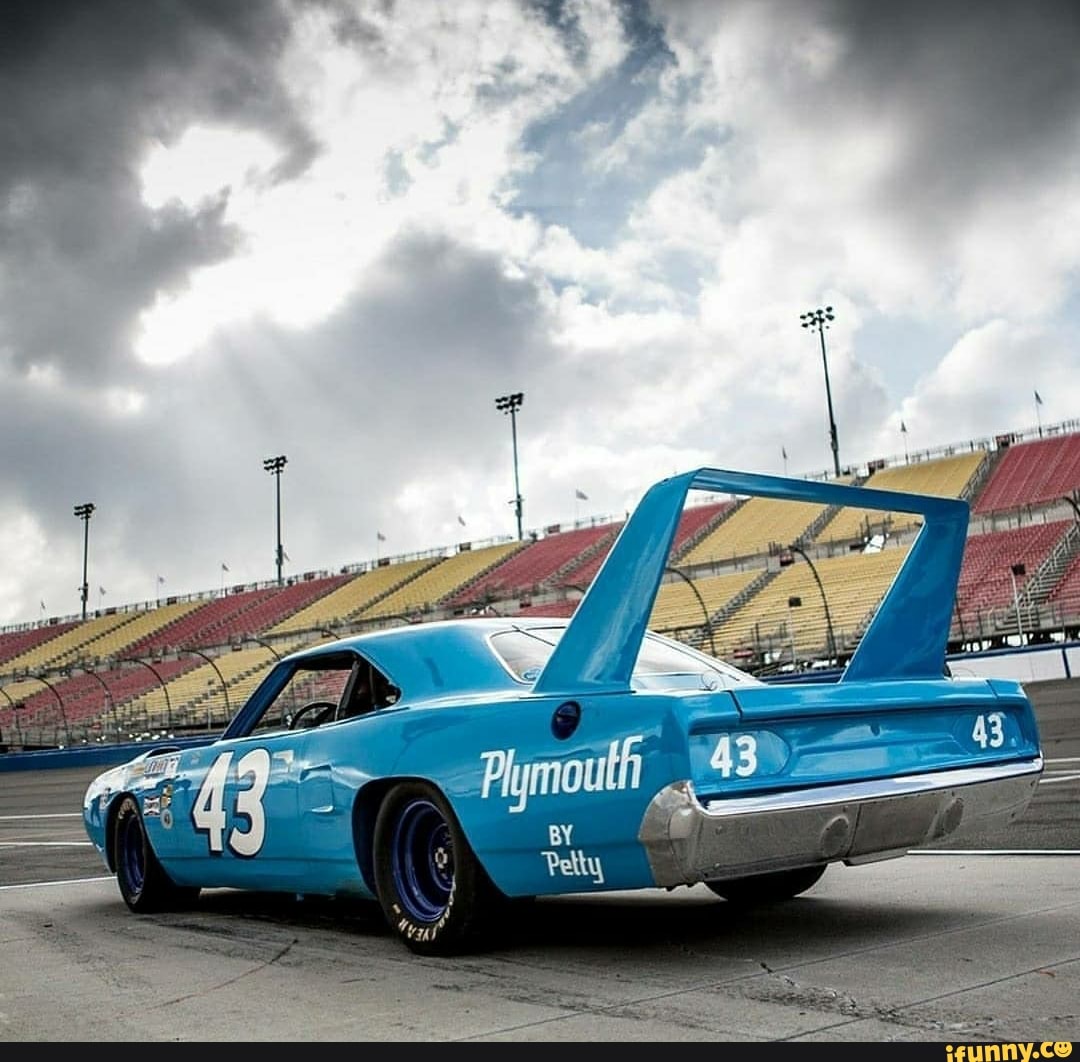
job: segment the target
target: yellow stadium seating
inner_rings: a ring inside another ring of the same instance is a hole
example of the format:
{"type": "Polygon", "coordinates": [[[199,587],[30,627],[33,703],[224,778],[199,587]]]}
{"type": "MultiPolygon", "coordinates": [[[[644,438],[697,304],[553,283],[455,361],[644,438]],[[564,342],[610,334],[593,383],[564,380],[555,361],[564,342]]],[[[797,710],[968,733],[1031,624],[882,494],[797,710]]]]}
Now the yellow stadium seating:
{"type": "MultiPolygon", "coordinates": [[[[887,467],[874,472],[863,485],[878,489],[928,494],[943,497],[961,497],[987,456],[983,449],[967,453],[949,456],[929,461],[887,467]]],[[[868,537],[874,533],[900,533],[916,526],[918,519],[914,514],[848,507],[841,507],[815,537],[818,543],[850,541],[868,537]]]]}
{"type": "MultiPolygon", "coordinates": [[[[825,603],[810,565],[797,558],[794,563],[781,569],[769,583],[736,611],[715,633],[718,656],[737,659],[746,647],[789,655],[793,637],[797,655],[817,655],[827,649],[829,639],[825,603]],[[792,598],[800,600],[798,605],[788,605],[792,598]]],[[[867,554],[852,554],[814,559],[813,564],[822,583],[837,648],[841,651],[855,641],[891,583],[909,549],[906,545],[867,554]]]]}
{"type": "Polygon", "coordinates": [[[270,636],[287,633],[317,630],[321,627],[345,622],[353,618],[374,602],[443,559],[439,557],[428,557],[382,566],[360,574],[269,629],[266,634],[270,636]]]}

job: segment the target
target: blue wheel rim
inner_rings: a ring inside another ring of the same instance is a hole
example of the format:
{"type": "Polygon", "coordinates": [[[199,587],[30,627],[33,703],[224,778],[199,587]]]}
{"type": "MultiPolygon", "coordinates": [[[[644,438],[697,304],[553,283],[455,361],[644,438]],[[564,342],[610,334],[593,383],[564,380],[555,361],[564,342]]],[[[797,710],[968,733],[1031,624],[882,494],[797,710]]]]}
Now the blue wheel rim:
{"type": "Polygon", "coordinates": [[[406,805],[397,820],[392,840],[392,868],[395,890],[410,917],[417,922],[432,923],[442,917],[448,906],[454,878],[453,844],[448,823],[439,809],[428,799],[416,799],[406,805]]]}
{"type": "Polygon", "coordinates": [[[140,894],[143,888],[145,877],[145,858],[140,824],[134,816],[128,816],[123,823],[120,839],[118,858],[120,869],[131,895],[136,896],[140,894]]]}

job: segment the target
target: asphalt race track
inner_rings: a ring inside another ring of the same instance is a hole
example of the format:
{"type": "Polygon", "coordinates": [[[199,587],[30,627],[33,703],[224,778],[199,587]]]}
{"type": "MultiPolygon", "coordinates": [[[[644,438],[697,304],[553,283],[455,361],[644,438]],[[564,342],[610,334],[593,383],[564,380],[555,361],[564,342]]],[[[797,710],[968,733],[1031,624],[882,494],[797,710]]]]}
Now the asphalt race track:
{"type": "Polygon", "coordinates": [[[1080,1040],[1080,679],[1031,684],[1048,768],[1026,815],[993,838],[861,867],[833,866],[809,894],[773,908],[747,909],[722,902],[704,887],[544,899],[522,908],[495,948],[453,960],[415,957],[389,935],[374,904],[345,905],[218,890],[205,892],[192,912],[155,916],[131,915],[81,829],[82,791],[100,767],[0,773],[0,1041],[26,1041],[934,1041],[946,1043],[1080,1040]]]}

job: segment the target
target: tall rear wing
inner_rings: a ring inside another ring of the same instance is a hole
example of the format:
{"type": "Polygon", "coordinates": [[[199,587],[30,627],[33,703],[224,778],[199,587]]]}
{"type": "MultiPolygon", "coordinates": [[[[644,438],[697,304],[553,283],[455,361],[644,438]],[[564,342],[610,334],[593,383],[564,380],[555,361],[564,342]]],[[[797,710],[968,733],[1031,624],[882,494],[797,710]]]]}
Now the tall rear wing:
{"type": "Polygon", "coordinates": [[[840,680],[942,678],[948,637],[968,527],[969,505],[958,499],[709,468],[702,468],[657,482],[645,495],[623,528],[535,684],[534,692],[551,695],[573,691],[612,692],[627,689],[669,557],[688,492],[692,489],[751,496],[919,514],[923,525],[840,680]]]}

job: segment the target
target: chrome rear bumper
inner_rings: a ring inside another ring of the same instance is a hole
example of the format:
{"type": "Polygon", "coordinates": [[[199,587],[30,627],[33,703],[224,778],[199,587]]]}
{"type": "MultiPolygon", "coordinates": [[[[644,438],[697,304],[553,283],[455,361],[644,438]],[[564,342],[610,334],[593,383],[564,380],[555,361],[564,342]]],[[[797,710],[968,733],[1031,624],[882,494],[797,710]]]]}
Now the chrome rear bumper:
{"type": "Polygon", "coordinates": [[[1015,763],[953,770],[712,801],[702,805],[689,781],[675,783],[660,791],[649,804],[638,832],[658,887],[691,884],[838,860],[852,864],[893,857],[948,836],[953,838],[1004,825],[1024,811],[1031,799],[1043,770],[1042,756],[1015,763]]]}

